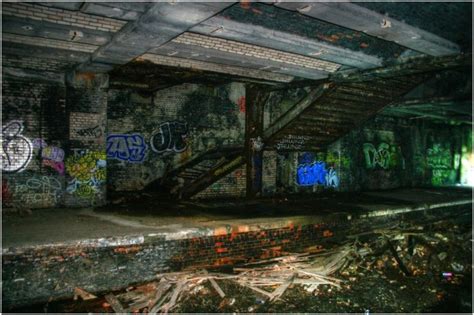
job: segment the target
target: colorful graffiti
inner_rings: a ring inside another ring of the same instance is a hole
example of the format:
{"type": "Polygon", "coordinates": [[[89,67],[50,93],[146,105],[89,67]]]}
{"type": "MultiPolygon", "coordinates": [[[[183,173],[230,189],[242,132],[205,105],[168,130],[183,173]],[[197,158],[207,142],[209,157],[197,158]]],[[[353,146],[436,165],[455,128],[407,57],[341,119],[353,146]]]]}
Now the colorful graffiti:
{"type": "Polygon", "coordinates": [[[60,200],[62,193],[62,187],[61,183],[57,178],[48,176],[41,176],[33,175],[25,182],[21,182],[17,181],[13,186],[13,199],[17,202],[23,205],[48,206],[55,206],[60,200]]]}
{"type": "Polygon", "coordinates": [[[45,159],[42,161],[42,165],[53,169],[59,173],[60,175],[64,175],[65,170],[65,166],[63,161],[58,162],[51,160],[45,159]]]}
{"type": "Polygon", "coordinates": [[[363,149],[365,158],[366,166],[367,168],[372,169],[378,166],[385,169],[389,169],[390,159],[390,147],[387,143],[381,142],[377,148],[371,143],[363,143],[363,149]]]}
{"type": "Polygon", "coordinates": [[[188,130],[187,123],[176,121],[166,122],[160,125],[157,131],[155,131],[151,137],[150,142],[152,150],[157,153],[162,153],[168,151],[179,153],[184,151],[187,146],[186,139],[188,130]]]}
{"type": "Polygon", "coordinates": [[[435,144],[427,150],[427,165],[434,169],[439,169],[441,168],[448,169],[452,167],[452,155],[450,149],[442,147],[441,144],[435,144]]]}
{"type": "Polygon", "coordinates": [[[32,140],[32,144],[34,149],[41,149],[46,147],[47,145],[46,141],[44,139],[40,138],[36,138],[32,140]]]}
{"type": "Polygon", "coordinates": [[[106,153],[91,151],[82,156],[73,156],[68,158],[66,162],[66,169],[68,173],[73,179],[68,184],[66,191],[77,196],[90,199],[94,198],[101,193],[101,188],[105,182],[106,178],[106,153]]]}
{"type": "Polygon", "coordinates": [[[444,147],[440,144],[435,144],[427,150],[427,157],[426,155],[427,165],[432,169],[432,176],[431,180],[433,185],[437,186],[438,185],[446,184],[448,182],[452,181],[451,177],[453,176],[453,158],[450,148],[444,147]]]}
{"type": "Polygon", "coordinates": [[[64,150],[58,147],[52,146],[48,146],[44,148],[43,147],[41,155],[43,157],[42,158],[50,160],[57,162],[62,162],[64,158],[65,155],[64,150]]]}
{"type": "Polygon", "coordinates": [[[304,186],[323,185],[323,186],[336,188],[339,187],[339,178],[336,171],[331,167],[328,169],[325,162],[317,161],[317,162],[301,164],[297,166],[297,184],[300,186],[304,186]]]}
{"type": "Polygon", "coordinates": [[[146,154],[148,148],[142,135],[138,134],[112,134],[107,137],[107,157],[110,158],[133,163],[140,163],[144,161],[146,154]]]}
{"type": "Polygon", "coordinates": [[[0,140],[2,147],[2,171],[7,172],[21,172],[26,168],[32,159],[33,151],[33,146],[30,140],[22,135],[23,129],[23,122],[18,120],[14,120],[6,124],[2,129],[1,140],[0,140]]]}

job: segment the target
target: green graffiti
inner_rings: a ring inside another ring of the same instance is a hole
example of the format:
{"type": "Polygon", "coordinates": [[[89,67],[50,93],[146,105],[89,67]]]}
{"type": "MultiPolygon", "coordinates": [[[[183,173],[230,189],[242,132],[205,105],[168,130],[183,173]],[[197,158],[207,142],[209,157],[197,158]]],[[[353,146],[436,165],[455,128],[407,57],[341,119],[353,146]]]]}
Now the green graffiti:
{"type": "Polygon", "coordinates": [[[366,168],[373,169],[377,166],[382,167],[380,168],[388,169],[390,164],[390,156],[391,158],[390,146],[386,143],[383,142],[378,145],[378,149],[371,143],[363,143],[363,150],[366,164],[366,168]]]}
{"type": "Polygon", "coordinates": [[[453,159],[450,151],[448,148],[444,148],[439,144],[434,144],[433,147],[427,150],[427,162],[428,166],[434,169],[448,169],[452,168],[453,164],[453,159]]]}
{"type": "Polygon", "coordinates": [[[427,166],[431,168],[432,172],[432,176],[431,181],[433,185],[437,186],[445,184],[455,182],[455,172],[453,168],[453,156],[449,148],[444,147],[440,144],[434,144],[433,147],[428,149],[426,158],[427,162],[427,166]]]}

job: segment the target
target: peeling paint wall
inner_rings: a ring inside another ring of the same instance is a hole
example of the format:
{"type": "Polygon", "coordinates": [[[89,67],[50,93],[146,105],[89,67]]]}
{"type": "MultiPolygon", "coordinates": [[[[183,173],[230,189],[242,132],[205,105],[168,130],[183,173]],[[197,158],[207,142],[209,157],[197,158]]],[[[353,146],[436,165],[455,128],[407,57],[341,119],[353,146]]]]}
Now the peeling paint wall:
{"type": "MultiPolygon", "coordinates": [[[[154,181],[163,177],[168,172],[184,164],[194,157],[213,148],[223,148],[231,146],[243,146],[245,121],[245,88],[243,84],[234,83],[215,87],[194,84],[185,84],[158,91],[150,95],[140,95],[128,90],[109,90],[109,101],[107,150],[108,178],[108,188],[113,191],[127,191],[140,190],[154,181]]],[[[234,172],[208,188],[207,196],[222,194],[232,196],[240,196],[242,191],[234,172]],[[230,183],[223,186],[223,182],[230,183]]]]}

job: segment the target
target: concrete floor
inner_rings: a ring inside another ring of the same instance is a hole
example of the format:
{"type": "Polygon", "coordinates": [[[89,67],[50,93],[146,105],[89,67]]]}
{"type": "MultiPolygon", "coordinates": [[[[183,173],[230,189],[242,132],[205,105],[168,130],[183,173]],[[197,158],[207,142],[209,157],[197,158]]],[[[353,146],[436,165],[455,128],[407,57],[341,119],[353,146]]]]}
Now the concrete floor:
{"type": "Polygon", "coordinates": [[[472,190],[464,188],[445,188],[441,189],[400,189],[388,191],[357,193],[334,193],[318,196],[294,196],[286,198],[263,199],[258,201],[243,201],[185,202],[164,203],[148,202],[142,204],[128,203],[95,209],[39,209],[28,215],[20,215],[16,213],[4,213],[2,219],[3,230],[2,241],[3,254],[21,248],[41,246],[58,246],[80,242],[105,246],[113,244],[129,244],[134,241],[142,242],[141,237],[162,235],[169,239],[179,239],[205,235],[216,235],[220,229],[238,226],[246,231],[268,228],[277,228],[291,224],[314,223],[327,216],[342,217],[375,216],[440,207],[444,205],[472,203],[472,190]]]}

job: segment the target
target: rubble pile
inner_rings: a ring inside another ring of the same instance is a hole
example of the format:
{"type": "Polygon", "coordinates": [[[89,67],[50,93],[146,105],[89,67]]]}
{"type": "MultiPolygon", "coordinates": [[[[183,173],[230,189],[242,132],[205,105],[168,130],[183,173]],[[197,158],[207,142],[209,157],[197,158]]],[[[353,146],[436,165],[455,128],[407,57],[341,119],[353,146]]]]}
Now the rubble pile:
{"type": "Polygon", "coordinates": [[[373,231],[357,235],[348,235],[344,244],[338,244],[317,253],[289,253],[285,256],[233,266],[229,272],[220,272],[203,269],[193,269],[157,275],[156,281],[97,297],[78,288],[77,297],[82,302],[80,311],[70,303],[59,310],[76,311],[150,313],[189,312],[312,312],[359,312],[368,310],[372,312],[389,312],[404,311],[417,312],[440,311],[439,305],[444,305],[446,311],[471,311],[471,261],[472,231],[470,225],[458,225],[446,220],[426,225],[398,225],[388,229],[373,231]]]}

